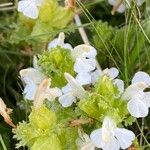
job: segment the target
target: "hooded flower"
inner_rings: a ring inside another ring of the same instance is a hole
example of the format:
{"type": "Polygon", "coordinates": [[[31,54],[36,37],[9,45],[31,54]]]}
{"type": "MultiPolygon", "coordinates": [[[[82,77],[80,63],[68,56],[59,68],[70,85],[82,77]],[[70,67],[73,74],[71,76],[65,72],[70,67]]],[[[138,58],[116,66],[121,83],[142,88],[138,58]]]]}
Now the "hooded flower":
{"type": "Polygon", "coordinates": [[[22,0],[18,2],[18,11],[24,13],[22,14],[32,19],[37,19],[39,14],[38,6],[39,8],[42,4],[44,0],[22,0]]]}
{"type": "Polygon", "coordinates": [[[35,56],[33,60],[33,66],[36,68],[29,68],[20,70],[20,72],[21,80],[25,83],[25,87],[23,93],[25,95],[25,99],[32,100],[34,100],[34,97],[37,89],[42,80],[44,80],[46,77],[40,70],[39,66],[37,64],[37,59],[35,56]]]}
{"type": "Polygon", "coordinates": [[[73,49],[71,45],[68,43],[64,43],[65,38],[65,34],[62,32],[61,32],[58,37],[59,38],[56,38],[48,44],[48,49],[50,50],[52,48],[56,48],[58,46],[63,47],[61,48],[72,50],[73,49]]]}
{"type": "Polygon", "coordinates": [[[135,118],[146,117],[148,114],[148,110],[150,106],[150,92],[144,92],[145,89],[150,86],[150,77],[147,73],[140,71],[134,75],[134,76],[132,80],[132,84],[128,87],[126,89],[122,96],[122,98],[129,101],[127,105],[128,110],[132,116],[137,117],[135,118]]]}
{"type": "Polygon", "coordinates": [[[37,90],[35,95],[34,104],[35,108],[37,108],[41,107],[41,104],[42,106],[44,100],[46,99],[50,101],[52,101],[57,97],[61,96],[62,94],[60,89],[56,87],[54,88],[50,88],[51,82],[51,80],[50,79],[46,79],[42,81],[37,90]]]}
{"type": "Polygon", "coordinates": [[[98,148],[102,148],[104,150],[119,150],[120,148],[125,149],[129,147],[132,143],[132,142],[135,138],[135,136],[133,132],[129,130],[123,128],[119,128],[117,127],[115,122],[109,117],[105,117],[102,126],[102,128],[94,130],[91,134],[90,137],[92,141],[95,145],[98,148]]]}
{"type": "Polygon", "coordinates": [[[72,55],[75,59],[76,60],[74,66],[74,70],[77,74],[76,79],[81,85],[92,84],[94,84],[101,76],[105,74],[111,78],[111,79],[115,79],[118,75],[119,73],[118,69],[114,68],[106,69],[102,71],[98,66],[96,59],[96,55],[97,53],[95,48],[89,45],[83,44],[75,47],[72,51],[72,55]]]}
{"type": "Polygon", "coordinates": [[[70,74],[66,73],[64,74],[66,79],[68,82],[68,84],[64,87],[62,89],[63,95],[59,97],[59,101],[62,105],[64,107],[68,107],[72,105],[74,101],[75,104],[77,98],[83,98],[85,95],[85,91],[82,87],[70,74]]]}
{"type": "Polygon", "coordinates": [[[83,44],[81,45],[79,45],[75,47],[72,51],[72,55],[73,57],[76,61],[75,60],[74,70],[77,74],[76,79],[81,85],[92,84],[90,83],[95,83],[97,79],[97,77],[101,71],[102,70],[98,69],[97,65],[96,56],[97,53],[95,48],[89,45],[83,44]]]}

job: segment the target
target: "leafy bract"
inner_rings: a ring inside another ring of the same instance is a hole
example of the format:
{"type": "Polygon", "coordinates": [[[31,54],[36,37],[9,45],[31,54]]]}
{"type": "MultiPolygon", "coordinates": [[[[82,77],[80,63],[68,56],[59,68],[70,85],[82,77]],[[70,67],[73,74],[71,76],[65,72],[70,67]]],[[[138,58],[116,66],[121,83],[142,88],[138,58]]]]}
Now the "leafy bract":
{"type": "Polygon", "coordinates": [[[70,50],[69,49],[65,49],[58,46],[58,47],[51,49],[49,50],[51,51],[47,51],[42,54],[39,60],[39,64],[41,67],[44,73],[45,74],[52,79],[52,86],[55,87],[55,86],[59,87],[63,87],[67,83],[64,76],[64,73],[67,72],[74,76],[75,74],[74,70],[73,69],[74,61],[71,56],[70,50]]]}
{"type": "Polygon", "coordinates": [[[96,85],[94,90],[93,93],[89,94],[89,96],[79,102],[79,107],[91,117],[97,119],[95,120],[102,121],[105,115],[106,116],[110,116],[115,119],[117,123],[121,123],[124,120],[129,116],[129,114],[126,108],[127,106],[127,102],[121,99],[120,96],[117,86],[113,84],[113,81],[108,78],[109,77],[103,76],[96,85]]]}
{"type": "Polygon", "coordinates": [[[40,137],[38,138],[31,148],[31,150],[43,150],[41,149],[46,150],[62,150],[60,142],[58,138],[55,134],[51,134],[50,136],[40,137]]]}
{"type": "Polygon", "coordinates": [[[68,115],[70,114],[67,114],[59,112],[57,113],[58,117],[62,115],[66,115],[64,117],[60,117],[58,121],[56,121],[56,113],[55,113],[51,111],[44,105],[36,111],[33,107],[31,113],[29,116],[29,123],[25,122],[19,124],[16,129],[13,129],[14,134],[15,132],[14,138],[15,138],[20,142],[15,146],[18,148],[22,146],[27,146],[32,150],[42,150],[40,149],[49,150],[49,149],[54,150],[69,149],[76,150],[77,148],[76,144],[75,142],[78,136],[77,128],[72,128],[70,127],[66,124],[64,124],[64,121],[69,121],[64,119],[69,118],[68,115]]]}
{"type": "Polygon", "coordinates": [[[14,138],[16,138],[20,141],[17,145],[17,147],[24,146],[26,145],[31,148],[38,139],[40,137],[51,135],[56,124],[56,118],[55,113],[54,113],[44,106],[43,105],[40,109],[36,110],[33,107],[31,114],[29,116],[29,123],[24,122],[19,124],[16,129],[13,130],[13,131],[15,134],[14,138]]]}

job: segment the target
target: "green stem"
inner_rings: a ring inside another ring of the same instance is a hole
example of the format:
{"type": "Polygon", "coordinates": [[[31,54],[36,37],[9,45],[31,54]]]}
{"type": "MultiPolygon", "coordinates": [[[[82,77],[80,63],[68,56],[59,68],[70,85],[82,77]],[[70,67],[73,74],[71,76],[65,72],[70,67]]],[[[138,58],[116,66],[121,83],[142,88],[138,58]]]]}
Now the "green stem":
{"type": "Polygon", "coordinates": [[[3,149],[3,150],[7,150],[7,149],[4,142],[2,137],[0,133],[0,141],[2,145],[3,149]]]}
{"type": "Polygon", "coordinates": [[[149,143],[144,135],[142,130],[141,129],[139,124],[137,120],[136,119],[136,123],[138,128],[141,133],[141,134],[143,137],[143,138],[147,144],[149,147],[150,145],[150,143],[149,143]]]}

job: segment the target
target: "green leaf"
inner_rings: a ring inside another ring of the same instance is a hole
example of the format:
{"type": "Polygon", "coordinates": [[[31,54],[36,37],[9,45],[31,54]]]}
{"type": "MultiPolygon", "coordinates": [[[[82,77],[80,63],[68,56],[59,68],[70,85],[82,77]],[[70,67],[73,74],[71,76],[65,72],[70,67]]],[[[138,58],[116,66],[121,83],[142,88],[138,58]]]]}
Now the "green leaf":
{"type": "Polygon", "coordinates": [[[58,138],[55,134],[51,134],[50,136],[39,137],[36,141],[31,148],[31,150],[62,150],[60,142],[58,138]]]}

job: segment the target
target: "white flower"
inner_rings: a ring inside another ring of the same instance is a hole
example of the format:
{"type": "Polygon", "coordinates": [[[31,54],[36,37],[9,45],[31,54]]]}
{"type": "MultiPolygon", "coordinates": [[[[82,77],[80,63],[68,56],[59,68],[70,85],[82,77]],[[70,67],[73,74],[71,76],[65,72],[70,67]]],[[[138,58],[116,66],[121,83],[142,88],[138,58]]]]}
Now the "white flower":
{"type": "Polygon", "coordinates": [[[98,73],[94,71],[98,70],[96,68],[96,59],[91,58],[91,59],[80,58],[76,58],[76,61],[74,65],[74,71],[78,73],[76,77],[76,80],[82,85],[84,85],[92,83],[96,80],[93,79],[96,78],[96,73],[98,73]]]}
{"type": "Polygon", "coordinates": [[[33,19],[37,19],[39,14],[39,12],[38,7],[42,5],[43,0],[22,0],[18,2],[18,11],[21,12],[26,16],[33,19]]]}
{"type": "Polygon", "coordinates": [[[73,56],[75,60],[74,69],[75,72],[78,73],[76,77],[76,79],[81,85],[92,84],[90,83],[95,83],[95,82],[97,79],[99,75],[99,71],[100,72],[102,71],[99,69],[97,69],[97,63],[96,58],[95,58],[97,53],[95,48],[89,45],[83,44],[81,45],[79,45],[75,47],[72,51],[72,56],[73,56]]]}
{"type": "Polygon", "coordinates": [[[140,91],[140,92],[132,97],[128,103],[127,107],[129,112],[130,112],[131,115],[137,118],[142,117],[146,117],[148,114],[148,110],[150,106],[150,92],[144,92],[140,91]]]}
{"type": "Polygon", "coordinates": [[[101,77],[105,75],[109,77],[110,79],[114,81],[114,85],[115,83],[118,87],[121,93],[122,93],[122,92],[124,88],[124,83],[123,81],[119,79],[114,79],[118,76],[119,72],[118,69],[114,68],[112,68],[108,69],[108,68],[102,71],[102,70],[96,68],[96,60],[94,59],[89,59],[85,61],[84,62],[84,58],[77,58],[77,60],[74,66],[74,71],[78,73],[76,77],[76,80],[82,85],[91,84],[91,83],[93,84],[101,77]]]}
{"type": "Polygon", "coordinates": [[[64,87],[62,89],[63,95],[59,97],[59,101],[62,105],[63,107],[67,107],[71,106],[73,102],[75,103],[77,98],[83,98],[85,95],[85,91],[82,87],[70,74],[66,73],[65,72],[65,77],[68,82],[68,84],[64,87]]]}
{"type": "Polygon", "coordinates": [[[37,61],[35,57],[33,60],[34,64],[33,62],[35,68],[29,68],[20,70],[20,73],[19,71],[22,80],[23,82],[24,84],[25,82],[25,87],[23,93],[24,94],[26,99],[30,100],[34,100],[34,97],[37,89],[39,85],[46,77],[40,70],[40,69],[36,63],[38,63],[35,61],[37,61]]]}
{"type": "Polygon", "coordinates": [[[95,147],[90,138],[89,135],[85,134],[87,133],[83,133],[79,130],[81,129],[78,130],[79,136],[79,137],[76,141],[77,147],[78,145],[78,150],[95,150],[95,147]]]}
{"type": "Polygon", "coordinates": [[[52,101],[57,97],[61,96],[62,94],[61,90],[60,89],[56,87],[54,88],[50,88],[51,82],[51,80],[50,79],[46,79],[42,81],[38,87],[38,89],[36,91],[34,101],[34,106],[35,108],[39,108],[43,103],[44,100],[46,99],[50,101],[52,101]]]}
{"type": "Polygon", "coordinates": [[[148,74],[144,72],[141,71],[137,72],[134,76],[132,80],[132,84],[135,83],[141,82],[145,82],[149,87],[150,85],[150,78],[149,74],[148,74]]]}
{"type": "Polygon", "coordinates": [[[74,66],[74,71],[77,73],[86,73],[92,71],[96,68],[96,60],[94,59],[89,59],[81,58],[77,58],[75,63],[74,66]]]}
{"type": "MultiPolygon", "coordinates": [[[[127,5],[125,1],[123,1],[119,6],[117,9],[117,12],[122,13],[124,12],[126,8],[129,8],[128,3],[127,5]]],[[[119,3],[121,0],[120,1],[116,0],[108,0],[108,3],[113,6],[116,6],[118,3],[119,5],[119,3]]],[[[145,0],[135,0],[135,1],[137,5],[137,6],[141,6],[145,0]]],[[[128,0],[129,4],[131,4],[131,0],[128,0]]]]}
{"type": "Polygon", "coordinates": [[[95,48],[89,45],[83,44],[76,46],[72,51],[72,57],[73,55],[74,59],[79,58],[85,58],[90,59],[91,58],[95,58],[97,54],[97,52],[95,48]]]}
{"type": "Polygon", "coordinates": [[[150,77],[147,73],[140,71],[134,75],[134,76],[132,80],[132,84],[126,89],[122,96],[122,98],[129,101],[127,105],[128,110],[132,116],[136,117],[137,118],[142,117],[146,117],[148,114],[148,110],[150,106],[150,92],[144,92],[144,89],[150,86],[150,77]]]}
{"type": "Polygon", "coordinates": [[[76,79],[81,85],[93,84],[98,80],[100,76],[102,71],[99,69],[94,70],[89,72],[85,72],[81,73],[83,72],[77,74],[76,79]]]}
{"type": "Polygon", "coordinates": [[[61,32],[58,37],[59,38],[56,38],[48,44],[48,49],[50,50],[52,48],[57,48],[55,47],[59,46],[66,49],[72,50],[73,49],[71,45],[68,43],[64,43],[65,38],[65,34],[62,32],[61,32]]]}
{"type": "Polygon", "coordinates": [[[132,143],[132,142],[135,138],[135,136],[133,132],[129,130],[122,128],[118,128],[116,127],[116,123],[110,118],[109,117],[105,117],[103,123],[102,128],[95,130],[91,133],[90,137],[92,141],[95,145],[98,148],[102,148],[104,150],[119,150],[120,148],[125,149],[129,147],[132,143]]]}

